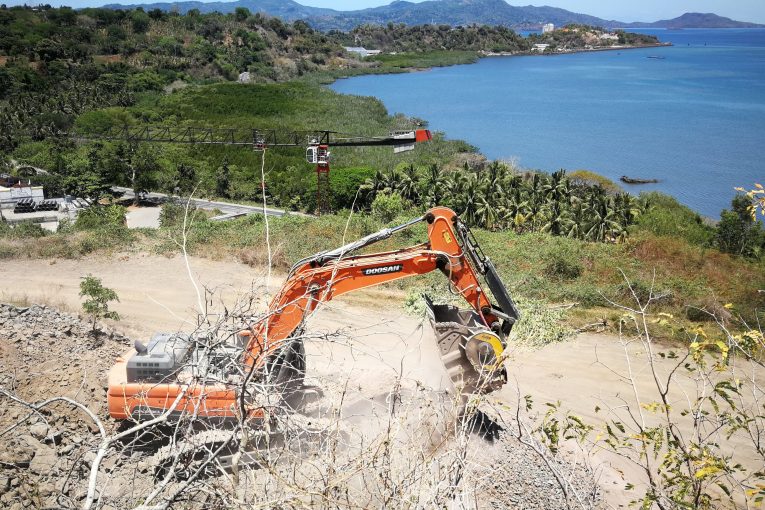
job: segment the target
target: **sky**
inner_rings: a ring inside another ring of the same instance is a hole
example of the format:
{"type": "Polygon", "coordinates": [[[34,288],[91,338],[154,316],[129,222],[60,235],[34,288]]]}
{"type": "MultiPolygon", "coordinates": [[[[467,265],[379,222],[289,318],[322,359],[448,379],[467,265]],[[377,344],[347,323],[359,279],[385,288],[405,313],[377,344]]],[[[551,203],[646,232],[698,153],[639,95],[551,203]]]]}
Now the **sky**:
{"type": "MultiPolygon", "coordinates": [[[[627,22],[634,21],[654,21],[674,18],[686,12],[711,12],[738,20],[765,24],[765,0],[590,0],[509,0],[512,5],[548,5],[603,18],[627,22]]],[[[47,3],[54,5],[68,5],[74,7],[96,6],[108,3],[150,3],[156,1],[173,1],[171,0],[0,0],[8,5],[47,3]]],[[[341,10],[352,10],[388,4],[393,0],[295,0],[302,4],[319,7],[325,7],[341,10]]],[[[409,0],[416,2],[423,0],[409,0]]]]}

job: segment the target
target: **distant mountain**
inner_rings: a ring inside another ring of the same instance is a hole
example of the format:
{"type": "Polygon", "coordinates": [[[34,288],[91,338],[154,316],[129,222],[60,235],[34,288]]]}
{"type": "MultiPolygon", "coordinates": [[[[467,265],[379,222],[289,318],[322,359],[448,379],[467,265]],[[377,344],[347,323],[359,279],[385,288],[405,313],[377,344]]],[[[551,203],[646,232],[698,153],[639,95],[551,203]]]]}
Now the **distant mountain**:
{"type": "Polygon", "coordinates": [[[609,25],[615,23],[592,16],[575,13],[562,9],[547,7],[536,7],[532,6],[520,7],[510,5],[503,0],[430,0],[419,3],[398,0],[385,6],[347,12],[327,13],[312,17],[308,21],[319,29],[325,30],[334,28],[348,30],[360,24],[374,24],[403,23],[409,25],[434,24],[466,25],[475,23],[516,27],[538,27],[545,23],[552,23],[559,25],[574,23],[597,25],[609,25]]]}
{"type": "Polygon", "coordinates": [[[291,21],[329,14],[340,14],[340,12],[328,9],[304,6],[292,0],[239,0],[227,2],[217,1],[213,2],[191,1],[147,3],[135,4],[106,4],[103,8],[114,9],[133,9],[140,6],[145,10],[159,9],[165,11],[175,10],[183,14],[193,9],[197,9],[203,13],[219,12],[224,13],[229,13],[240,7],[244,7],[255,13],[260,12],[279,17],[287,21],[291,21]]]}
{"type": "Polygon", "coordinates": [[[763,28],[765,25],[737,21],[711,13],[686,13],[679,17],[669,20],[662,20],[652,23],[632,23],[625,25],[625,27],[634,28],[665,28],[674,29],[697,28],[763,28]]]}
{"type": "Polygon", "coordinates": [[[232,12],[238,7],[246,7],[252,12],[260,12],[279,17],[287,21],[304,20],[319,30],[349,30],[361,24],[372,24],[403,23],[408,25],[437,24],[459,25],[480,24],[501,25],[516,28],[537,28],[546,23],[552,23],[558,26],[573,23],[607,27],[652,28],[729,28],[758,27],[763,26],[735,21],[712,14],[686,14],[676,19],[659,21],[655,23],[628,23],[600,18],[547,6],[513,6],[502,0],[429,0],[419,3],[397,0],[388,5],[352,11],[340,11],[301,5],[293,0],[239,0],[227,2],[211,2],[189,1],[126,5],[110,4],[104,7],[115,9],[134,8],[140,6],[147,10],[155,9],[174,10],[185,13],[192,9],[197,9],[204,13],[216,11],[224,13],[232,12]]]}

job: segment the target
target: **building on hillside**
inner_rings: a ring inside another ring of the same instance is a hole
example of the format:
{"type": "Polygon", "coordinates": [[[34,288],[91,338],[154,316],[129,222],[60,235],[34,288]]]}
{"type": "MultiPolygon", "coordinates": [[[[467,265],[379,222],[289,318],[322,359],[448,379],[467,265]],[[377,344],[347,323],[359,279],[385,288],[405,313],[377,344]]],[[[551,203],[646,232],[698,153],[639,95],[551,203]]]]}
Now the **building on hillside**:
{"type": "Polygon", "coordinates": [[[542,33],[546,33],[553,32],[555,29],[555,25],[551,23],[546,23],[548,24],[544,24],[542,28],[542,33]]]}
{"type": "Polygon", "coordinates": [[[600,40],[607,41],[617,41],[619,40],[619,36],[617,34],[613,33],[604,33],[599,36],[600,40]]]}
{"type": "Polygon", "coordinates": [[[532,49],[532,51],[540,52],[540,53],[544,52],[548,49],[550,45],[548,44],[535,44],[532,49]]]}
{"type": "Polygon", "coordinates": [[[355,53],[362,57],[365,57],[379,55],[381,52],[381,50],[369,50],[362,47],[343,47],[346,51],[351,53],[355,53]]]}
{"type": "Polygon", "coordinates": [[[40,201],[44,200],[43,186],[32,186],[18,181],[16,184],[10,187],[4,187],[0,186],[0,206],[10,205],[13,206],[19,199],[29,198],[35,201],[40,201]]]}

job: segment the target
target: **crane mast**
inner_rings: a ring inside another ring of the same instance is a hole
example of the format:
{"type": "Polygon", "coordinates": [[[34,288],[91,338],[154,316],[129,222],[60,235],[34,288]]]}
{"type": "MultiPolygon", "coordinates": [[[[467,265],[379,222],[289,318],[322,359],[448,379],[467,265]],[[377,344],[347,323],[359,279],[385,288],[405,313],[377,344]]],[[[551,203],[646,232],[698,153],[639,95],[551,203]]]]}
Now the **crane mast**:
{"type": "Polygon", "coordinates": [[[269,129],[241,128],[216,128],[193,126],[124,125],[111,127],[103,132],[87,134],[71,133],[68,137],[83,141],[116,141],[202,145],[221,145],[250,147],[255,150],[265,150],[269,148],[292,147],[306,147],[306,162],[316,165],[317,183],[317,212],[320,214],[330,212],[330,174],[331,147],[359,147],[392,146],[395,153],[413,150],[416,143],[432,140],[430,131],[424,129],[394,132],[387,136],[376,137],[353,135],[328,130],[308,131],[284,131],[269,129]]]}

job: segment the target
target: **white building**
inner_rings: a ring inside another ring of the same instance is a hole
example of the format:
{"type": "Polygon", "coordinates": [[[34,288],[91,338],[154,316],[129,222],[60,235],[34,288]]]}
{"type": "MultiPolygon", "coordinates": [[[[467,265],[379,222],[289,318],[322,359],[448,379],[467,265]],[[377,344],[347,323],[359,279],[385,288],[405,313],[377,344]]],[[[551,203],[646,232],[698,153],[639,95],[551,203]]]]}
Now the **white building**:
{"type": "Polygon", "coordinates": [[[542,33],[547,33],[552,32],[556,29],[555,28],[554,24],[550,23],[543,25],[542,29],[542,33]]]}
{"type": "Polygon", "coordinates": [[[43,187],[39,186],[15,186],[10,188],[4,187],[0,187],[0,204],[13,204],[23,198],[30,198],[36,201],[44,200],[43,187]]]}
{"type": "Polygon", "coordinates": [[[348,52],[355,53],[363,57],[373,56],[381,54],[381,50],[369,50],[362,47],[343,47],[348,52]]]}
{"type": "Polygon", "coordinates": [[[550,44],[535,44],[532,49],[532,51],[540,52],[540,53],[545,51],[549,48],[550,44]]]}

